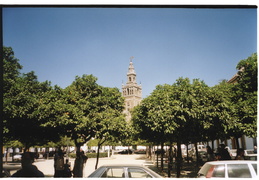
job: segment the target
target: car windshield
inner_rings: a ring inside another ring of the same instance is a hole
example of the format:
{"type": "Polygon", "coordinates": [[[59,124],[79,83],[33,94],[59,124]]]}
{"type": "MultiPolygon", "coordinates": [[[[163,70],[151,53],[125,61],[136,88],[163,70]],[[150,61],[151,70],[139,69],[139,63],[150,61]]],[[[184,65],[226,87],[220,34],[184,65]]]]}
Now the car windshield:
{"type": "Polygon", "coordinates": [[[128,171],[129,178],[152,178],[152,176],[142,169],[133,168],[129,168],[128,171]]]}
{"type": "Polygon", "coordinates": [[[224,178],[225,176],[225,165],[216,165],[212,174],[212,177],[224,178]]]}
{"type": "Polygon", "coordinates": [[[252,164],[253,167],[257,175],[257,164],[252,164]]]}
{"type": "Polygon", "coordinates": [[[109,168],[103,173],[102,177],[105,178],[124,178],[125,176],[124,172],[124,168],[109,168]]]}
{"type": "Polygon", "coordinates": [[[249,168],[247,164],[230,164],[226,165],[228,166],[228,176],[231,178],[251,178],[251,176],[249,168]]]}

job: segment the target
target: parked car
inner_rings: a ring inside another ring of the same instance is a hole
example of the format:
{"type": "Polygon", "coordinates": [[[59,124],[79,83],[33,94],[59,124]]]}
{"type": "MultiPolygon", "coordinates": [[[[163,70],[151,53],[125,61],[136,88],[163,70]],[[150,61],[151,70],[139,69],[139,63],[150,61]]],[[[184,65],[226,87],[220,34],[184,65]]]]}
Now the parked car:
{"type": "Polygon", "coordinates": [[[13,156],[14,161],[21,161],[22,155],[23,154],[17,154],[13,156]]]}
{"type": "Polygon", "coordinates": [[[244,155],[246,160],[257,160],[257,154],[254,153],[254,150],[244,150],[244,155]]]}
{"type": "Polygon", "coordinates": [[[125,150],[119,151],[118,154],[132,154],[133,152],[133,150],[127,149],[125,150]]]}
{"type": "Polygon", "coordinates": [[[144,149],[138,149],[140,150],[135,150],[134,153],[137,154],[146,154],[146,150],[144,149]]]}
{"type": "Polygon", "coordinates": [[[165,154],[165,150],[163,149],[157,149],[155,152],[156,155],[161,155],[162,153],[165,154]]]}
{"type": "Polygon", "coordinates": [[[88,176],[88,178],[162,178],[162,177],[153,171],[146,167],[138,165],[106,165],[100,167],[88,176]]]}
{"type": "Polygon", "coordinates": [[[198,177],[203,178],[251,178],[255,178],[257,175],[257,161],[236,160],[235,160],[231,160],[227,161],[213,161],[205,163],[199,171],[198,173],[198,177]]]}

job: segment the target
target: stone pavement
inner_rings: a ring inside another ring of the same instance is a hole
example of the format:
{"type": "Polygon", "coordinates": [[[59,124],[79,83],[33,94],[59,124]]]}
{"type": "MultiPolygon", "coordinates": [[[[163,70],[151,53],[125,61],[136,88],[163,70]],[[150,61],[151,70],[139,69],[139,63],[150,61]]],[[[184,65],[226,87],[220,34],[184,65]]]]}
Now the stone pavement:
{"type": "MultiPolygon", "coordinates": [[[[146,156],[144,155],[138,155],[135,154],[131,155],[112,155],[112,157],[106,158],[99,158],[98,168],[99,167],[102,165],[113,164],[131,164],[149,166],[154,166],[152,162],[144,157],[146,156]]],[[[46,177],[53,177],[54,173],[54,160],[52,159],[46,160],[40,159],[33,163],[36,165],[40,171],[42,171],[46,177]]],[[[89,158],[87,161],[87,162],[84,169],[84,177],[87,177],[95,170],[96,158],[89,158]]],[[[69,161],[71,164],[71,169],[73,168],[75,159],[70,158],[69,161]]]]}
{"type": "MultiPolygon", "coordinates": [[[[151,160],[146,158],[146,155],[140,154],[134,154],[132,155],[112,155],[111,157],[107,158],[100,158],[99,160],[98,167],[103,166],[101,165],[118,164],[127,164],[142,165],[147,167],[151,169],[159,174],[164,177],[167,177],[167,165],[165,164],[163,173],[161,172],[151,160]]],[[[44,160],[46,159],[39,159],[33,164],[38,167],[39,170],[43,172],[46,177],[53,177],[54,175],[54,160],[52,159],[44,160]]],[[[198,171],[193,171],[194,163],[186,164],[186,162],[182,169],[181,174],[181,178],[191,178],[196,177],[197,173],[194,173],[198,171]]],[[[84,177],[87,177],[95,170],[96,158],[89,158],[85,166],[84,171],[84,177]]],[[[71,158],[70,157],[69,161],[71,165],[71,171],[73,167],[75,159],[71,158]]],[[[174,167],[171,176],[172,178],[176,178],[176,171],[174,167]]],[[[16,171],[12,171],[11,174],[12,174],[16,171]]]]}

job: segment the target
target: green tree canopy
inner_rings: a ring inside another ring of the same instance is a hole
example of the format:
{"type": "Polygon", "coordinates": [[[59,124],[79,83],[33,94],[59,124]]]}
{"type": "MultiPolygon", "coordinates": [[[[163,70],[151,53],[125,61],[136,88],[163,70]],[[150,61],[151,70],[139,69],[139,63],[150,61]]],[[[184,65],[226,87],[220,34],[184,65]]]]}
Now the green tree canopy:
{"type": "Polygon", "coordinates": [[[232,89],[233,94],[232,98],[232,102],[235,106],[235,110],[236,118],[239,122],[239,124],[242,124],[239,131],[235,131],[236,133],[243,134],[250,137],[256,137],[257,135],[257,84],[258,86],[257,80],[258,76],[257,67],[257,55],[255,52],[254,54],[246,59],[242,60],[238,63],[237,68],[239,70],[238,73],[237,83],[235,83],[232,89]]]}
{"type": "Polygon", "coordinates": [[[6,95],[9,97],[4,100],[5,107],[4,112],[6,123],[7,130],[5,134],[6,137],[9,137],[9,139],[18,140],[24,144],[26,148],[28,148],[33,145],[43,144],[52,139],[50,135],[50,131],[47,131],[47,129],[41,126],[41,123],[38,118],[39,99],[41,99],[45,92],[50,89],[50,85],[47,81],[42,83],[38,82],[36,76],[34,72],[30,72],[21,76],[17,78],[15,82],[11,87],[6,95]]]}
{"type": "Polygon", "coordinates": [[[33,71],[25,74],[21,74],[20,71],[23,67],[19,64],[19,60],[14,57],[14,53],[10,47],[4,47],[3,51],[4,61],[4,107],[3,111],[4,123],[4,138],[6,142],[12,140],[18,140],[24,144],[25,148],[28,148],[33,145],[37,145],[46,143],[46,141],[51,140],[53,136],[48,136],[50,133],[49,129],[43,128],[41,125],[41,123],[37,117],[39,106],[39,100],[43,97],[45,93],[51,89],[50,82],[47,81],[42,83],[38,82],[37,77],[33,71]],[[47,130],[49,132],[46,134],[47,130]]]}

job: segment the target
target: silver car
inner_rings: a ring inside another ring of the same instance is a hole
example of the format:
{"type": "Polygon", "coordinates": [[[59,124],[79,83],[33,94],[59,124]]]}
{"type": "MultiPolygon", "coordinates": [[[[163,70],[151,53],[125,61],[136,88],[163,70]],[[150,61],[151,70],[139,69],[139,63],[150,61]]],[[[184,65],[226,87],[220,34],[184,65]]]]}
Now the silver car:
{"type": "Polygon", "coordinates": [[[205,163],[199,171],[198,173],[198,177],[205,178],[253,178],[257,177],[257,161],[236,160],[230,160],[228,161],[213,161],[205,163]]]}
{"type": "Polygon", "coordinates": [[[257,160],[257,154],[254,153],[254,150],[244,150],[244,155],[246,160],[257,160]]]}
{"type": "Polygon", "coordinates": [[[92,178],[162,178],[162,177],[153,171],[146,167],[138,165],[105,165],[100,167],[87,177],[92,178]]]}

